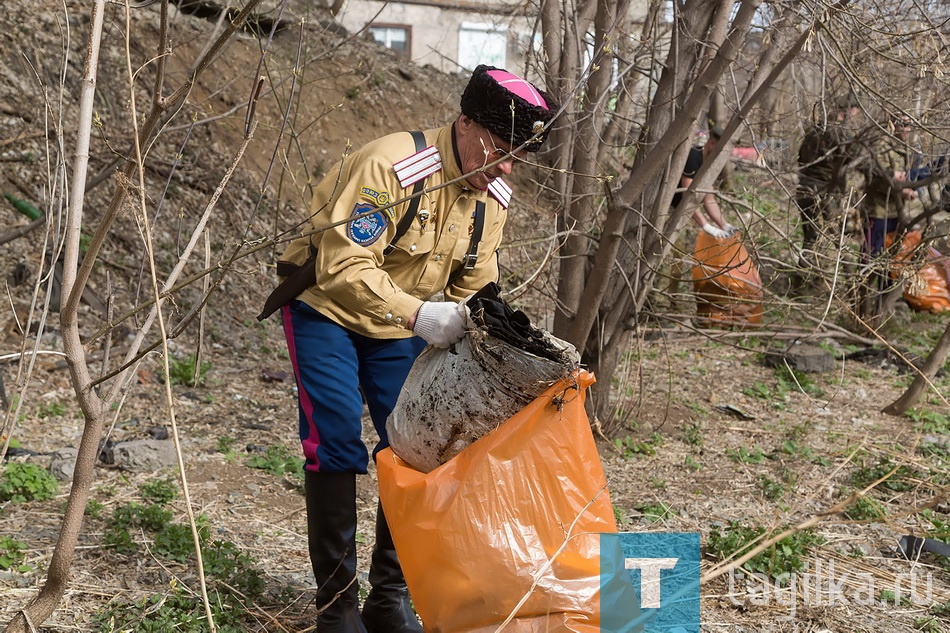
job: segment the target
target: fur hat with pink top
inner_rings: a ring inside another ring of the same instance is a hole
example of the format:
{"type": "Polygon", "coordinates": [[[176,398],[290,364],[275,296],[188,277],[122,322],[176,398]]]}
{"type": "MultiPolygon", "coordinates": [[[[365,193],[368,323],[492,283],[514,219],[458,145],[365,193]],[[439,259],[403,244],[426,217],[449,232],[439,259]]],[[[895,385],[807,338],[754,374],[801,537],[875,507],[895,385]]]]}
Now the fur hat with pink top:
{"type": "Polygon", "coordinates": [[[505,70],[480,64],[474,71],[471,78],[462,95],[460,104],[462,113],[510,144],[513,149],[527,143],[524,149],[531,152],[539,150],[550,129],[547,125],[553,118],[559,107],[553,98],[527,81],[505,70]]]}

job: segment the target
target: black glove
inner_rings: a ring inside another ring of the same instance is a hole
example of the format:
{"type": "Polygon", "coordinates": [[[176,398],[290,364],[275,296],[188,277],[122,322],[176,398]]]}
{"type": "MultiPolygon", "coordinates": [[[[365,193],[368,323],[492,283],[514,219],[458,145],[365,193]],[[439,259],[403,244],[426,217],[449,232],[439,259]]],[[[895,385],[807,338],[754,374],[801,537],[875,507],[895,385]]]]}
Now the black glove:
{"type": "Polygon", "coordinates": [[[528,317],[521,310],[515,310],[499,297],[500,287],[495,282],[490,282],[464,302],[469,308],[473,322],[479,327],[486,330],[490,335],[518,348],[538,356],[557,362],[564,362],[563,351],[552,346],[542,331],[533,327],[528,317]]]}

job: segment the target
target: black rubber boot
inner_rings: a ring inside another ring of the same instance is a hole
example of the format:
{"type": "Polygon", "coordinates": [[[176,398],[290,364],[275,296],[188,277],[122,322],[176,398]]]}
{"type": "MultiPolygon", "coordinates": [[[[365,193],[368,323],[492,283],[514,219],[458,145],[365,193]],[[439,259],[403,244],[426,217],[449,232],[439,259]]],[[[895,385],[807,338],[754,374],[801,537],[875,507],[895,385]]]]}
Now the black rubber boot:
{"type": "Polygon", "coordinates": [[[387,522],[380,503],[377,510],[376,527],[376,541],[373,550],[369,578],[372,587],[363,607],[362,616],[368,633],[423,633],[423,629],[410,605],[409,594],[387,522]]]}
{"type": "Polygon", "coordinates": [[[310,558],[317,585],[316,605],[318,610],[317,633],[367,633],[359,612],[358,585],[356,578],[356,475],[352,473],[320,473],[305,471],[305,486],[308,527],[308,541],[310,558]]]}

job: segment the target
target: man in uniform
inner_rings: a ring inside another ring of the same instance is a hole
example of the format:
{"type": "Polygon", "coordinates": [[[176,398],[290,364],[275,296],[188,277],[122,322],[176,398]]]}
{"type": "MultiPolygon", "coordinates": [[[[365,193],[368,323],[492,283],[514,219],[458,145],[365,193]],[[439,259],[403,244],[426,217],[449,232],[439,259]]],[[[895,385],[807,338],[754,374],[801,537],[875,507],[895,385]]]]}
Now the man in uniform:
{"type": "Polygon", "coordinates": [[[291,242],[281,259],[284,273],[296,266],[316,276],[312,284],[280,309],[298,389],[299,429],[304,456],[309,553],[317,585],[318,633],[386,633],[423,632],[409,604],[408,593],[387,522],[379,505],[369,577],[371,589],[360,614],[356,576],[356,475],[367,473],[368,451],[361,439],[361,420],[364,398],[379,438],[372,455],[388,445],[385,423],[414,360],[426,343],[446,349],[464,336],[466,309],[462,301],[499,276],[496,257],[511,191],[503,179],[527,153],[538,151],[558,107],[553,98],[519,77],[500,69],[479,65],[461,96],[459,116],[449,125],[419,133],[396,133],[377,139],[343,159],[314,190],[310,222],[314,233],[291,242]],[[424,190],[417,203],[389,204],[424,190]]]}
{"type": "Polygon", "coordinates": [[[889,305],[885,298],[894,285],[890,275],[890,257],[880,257],[887,246],[887,235],[902,229],[908,229],[910,218],[922,209],[917,192],[909,181],[915,153],[909,144],[910,121],[901,117],[895,117],[890,122],[888,128],[882,136],[870,144],[869,158],[864,166],[865,185],[861,208],[864,221],[864,253],[871,257],[873,263],[859,289],[859,301],[855,312],[872,325],[883,316],[889,305]]]}
{"type": "Polygon", "coordinates": [[[916,190],[908,181],[917,161],[916,151],[910,144],[911,123],[909,118],[898,116],[893,118],[888,133],[871,146],[871,159],[867,166],[865,176],[865,195],[862,202],[865,218],[865,241],[866,251],[873,256],[882,252],[886,244],[886,235],[897,230],[901,224],[906,228],[913,211],[923,210],[916,190]]]}
{"type": "Polygon", "coordinates": [[[842,199],[847,187],[847,169],[854,139],[848,123],[860,113],[860,105],[857,98],[852,92],[839,98],[836,102],[834,117],[831,121],[815,123],[804,136],[798,155],[799,179],[796,202],[800,211],[803,235],[802,250],[800,265],[817,266],[817,258],[814,250],[823,225],[839,216],[842,199]]]}

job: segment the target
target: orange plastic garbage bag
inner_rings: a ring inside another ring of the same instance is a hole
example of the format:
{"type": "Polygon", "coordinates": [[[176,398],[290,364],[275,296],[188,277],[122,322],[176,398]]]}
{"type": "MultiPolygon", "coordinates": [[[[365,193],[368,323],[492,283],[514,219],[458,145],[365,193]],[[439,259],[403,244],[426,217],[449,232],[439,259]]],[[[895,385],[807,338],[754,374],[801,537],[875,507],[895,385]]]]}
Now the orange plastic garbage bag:
{"type": "Polygon", "coordinates": [[[442,465],[425,474],[410,467],[387,448],[376,457],[380,495],[414,605],[428,633],[492,632],[516,610],[516,617],[504,630],[508,633],[532,632],[599,633],[600,552],[599,533],[618,531],[602,467],[584,408],[585,390],[595,380],[590,372],[583,372],[558,383],[511,418],[442,465]]]}
{"type": "Polygon", "coordinates": [[[762,284],[757,267],[746,248],[740,242],[738,233],[729,238],[719,239],[701,230],[697,237],[695,251],[696,265],[691,269],[699,319],[706,324],[725,326],[759,324],[762,319],[762,284]]]}
{"type": "MultiPolygon", "coordinates": [[[[914,261],[923,237],[920,231],[910,231],[904,237],[899,251],[891,268],[891,276],[896,279],[906,275],[908,279],[902,294],[904,299],[910,307],[918,311],[941,312],[950,310],[950,258],[929,245],[923,251],[923,266],[914,265],[914,261]]],[[[889,233],[886,237],[886,245],[890,247],[895,237],[895,233],[889,233]]]]}

